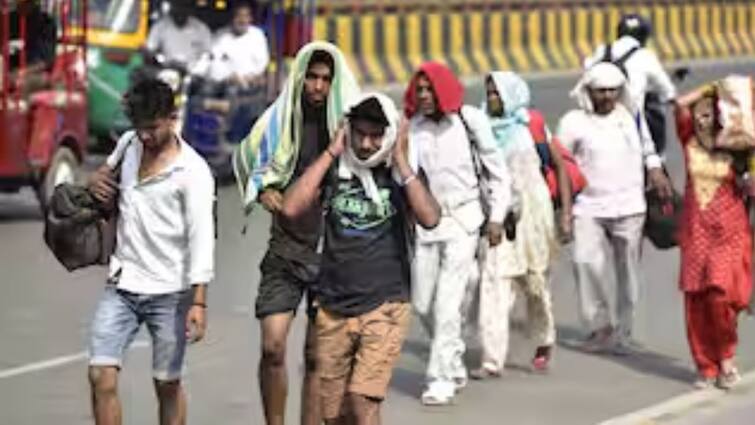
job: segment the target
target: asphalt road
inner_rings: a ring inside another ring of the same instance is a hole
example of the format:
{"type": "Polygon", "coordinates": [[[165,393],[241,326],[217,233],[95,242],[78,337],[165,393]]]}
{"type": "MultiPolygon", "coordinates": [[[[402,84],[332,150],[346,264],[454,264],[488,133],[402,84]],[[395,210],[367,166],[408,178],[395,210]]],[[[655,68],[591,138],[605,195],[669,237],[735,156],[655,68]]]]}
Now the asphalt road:
{"type": "MultiPolygon", "coordinates": [[[[689,392],[694,375],[686,343],[680,294],[677,288],[678,252],[674,250],[660,252],[647,245],[643,257],[644,282],[636,324],[636,336],[647,350],[631,357],[588,355],[571,349],[569,341],[581,336],[576,313],[576,297],[567,248],[553,272],[554,302],[560,340],[552,372],[547,375],[531,375],[527,367],[533,345],[522,336],[515,337],[506,376],[498,380],[470,384],[450,407],[424,408],[418,401],[428,349],[428,339],[415,323],[407,340],[382,412],[386,424],[440,425],[468,423],[485,424],[592,424],[689,392]]],[[[94,269],[69,274],[58,264],[42,243],[42,223],[31,191],[0,196],[0,269],[3,273],[0,301],[0,425],[91,424],[85,358],[88,325],[104,281],[105,269],[94,269]]],[[[262,416],[255,369],[259,358],[259,329],[251,313],[259,276],[257,268],[267,241],[269,217],[260,211],[252,215],[246,237],[239,232],[244,224],[236,188],[227,186],[220,191],[217,278],[210,290],[210,328],[207,340],[190,348],[186,381],[189,395],[190,424],[262,424],[262,416]]],[[[129,352],[120,387],[124,405],[124,424],[156,423],[156,409],[149,374],[149,348],[141,341],[129,352]]],[[[576,76],[533,79],[534,101],[554,126],[559,116],[573,106],[567,96],[576,76]]],[[[297,319],[289,343],[290,395],[288,405],[288,423],[298,423],[303,318],[297,319]]],[[[741,347],[738,360],[744,371],[755,369],[755,323],[749,316],[741,321],[741,347]]],[[[695,68],[690,80],[681,89],[733,72],[752,72],[752,63],[695,68]]],[[[752,412],[752,395],[743,403],[717,413],[728,424],[752,423],[736,409],[752,412]]],[[[678,147],[673,142],[667,158],[676,186],[683,187],[683,171],[678,147]]],[[[468,89],[468,102],[478,104],[481,97],[480,84],[468,89]]],[[[468,356],[472,365],[477,352],[473,343],[468,356]]],[[[683,415],[673,424],[708,422],[686,422],[683,415]]]]}

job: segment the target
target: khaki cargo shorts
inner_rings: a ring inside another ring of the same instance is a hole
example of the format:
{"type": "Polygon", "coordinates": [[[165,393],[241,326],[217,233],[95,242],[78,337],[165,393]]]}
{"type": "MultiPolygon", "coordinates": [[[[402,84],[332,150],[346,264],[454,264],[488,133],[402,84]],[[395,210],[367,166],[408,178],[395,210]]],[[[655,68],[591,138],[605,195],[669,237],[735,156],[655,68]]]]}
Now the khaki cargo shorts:
{"type": "Polygon", "coordinates": [[[356,317],[341,316],[320,306],[316,317],[318,362],[320,372],[322,413],[325,420],[339,417],[344,399],[347,393],[353,393],[380,400],[384,399],[392,374],[393,368],[400,355],[402,344],[407,332],[411,314],[410,304],[406,302],[388,302],[371,311],[356,317]]]}

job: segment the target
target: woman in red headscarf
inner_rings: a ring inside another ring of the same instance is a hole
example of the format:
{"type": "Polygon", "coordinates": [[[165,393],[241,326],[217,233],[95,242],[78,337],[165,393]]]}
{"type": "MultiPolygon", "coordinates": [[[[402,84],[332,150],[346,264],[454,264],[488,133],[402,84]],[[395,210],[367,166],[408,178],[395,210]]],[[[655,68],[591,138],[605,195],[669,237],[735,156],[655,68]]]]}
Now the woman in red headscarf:
{"type": "Polygon", "coordinates": [[[717,112],[717,90],[713,84],[697,90],[679,99],[676,106],[677,133],[683,148],[687,174],[683,214],[678,237],[681,250],[680,287],[684,293],[687,333],[691,352],[699,374],[695,387],[706,388],[714,385],[727,390],[740,379],[734,361],[737,342],[737,316],[748,304],[752,288],[751,276],[752,236],[742,191],[737,184],[739,171],[747,165],[733,153],[715,148],[714,143],[721,129],[717,112]]]}

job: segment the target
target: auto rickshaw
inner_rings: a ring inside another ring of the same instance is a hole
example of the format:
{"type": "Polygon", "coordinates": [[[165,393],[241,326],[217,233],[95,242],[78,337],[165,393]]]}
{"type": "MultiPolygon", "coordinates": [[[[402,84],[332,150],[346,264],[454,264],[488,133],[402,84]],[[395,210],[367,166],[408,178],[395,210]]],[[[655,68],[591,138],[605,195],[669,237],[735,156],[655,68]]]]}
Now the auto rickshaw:
{"type": "Polygon", "coordinates": [[[34,187],[43,208],[50,198],[54,187],[62,182],[76,182],[80,167],[87,153],[86,32],[87,0],[0,0],[0,192],[15,192],[24,187],[34,187]]]}

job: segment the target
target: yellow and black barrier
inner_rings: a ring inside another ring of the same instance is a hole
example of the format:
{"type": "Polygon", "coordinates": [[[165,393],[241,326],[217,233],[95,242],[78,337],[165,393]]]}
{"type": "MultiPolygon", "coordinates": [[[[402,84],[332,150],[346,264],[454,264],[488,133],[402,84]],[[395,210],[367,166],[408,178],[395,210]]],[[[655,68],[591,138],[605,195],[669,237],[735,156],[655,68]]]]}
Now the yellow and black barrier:
{"type": "Polygon", "coordinates": [[[332,41],[343,50],[353,68],[365,84],[381,84],[393,82],[406,82],[418,65],[428,59],[444,61],[460,75],[475,75],[496,69],[523,72],[541,72],[571,70],[579,67],[583,59],[598,45],[615,38],[616,27],[621,15],[628,12],[638,13],[650,19],[653,25],[652,47],[664,62],[755,56],[755,1],[741,0],[696,0],[616,1],[595,0],[503,1],[451,2],[426,5],[405,0],[388,6],[371,4],[319,10],[314,23],[314,38],[332,41]]]}

